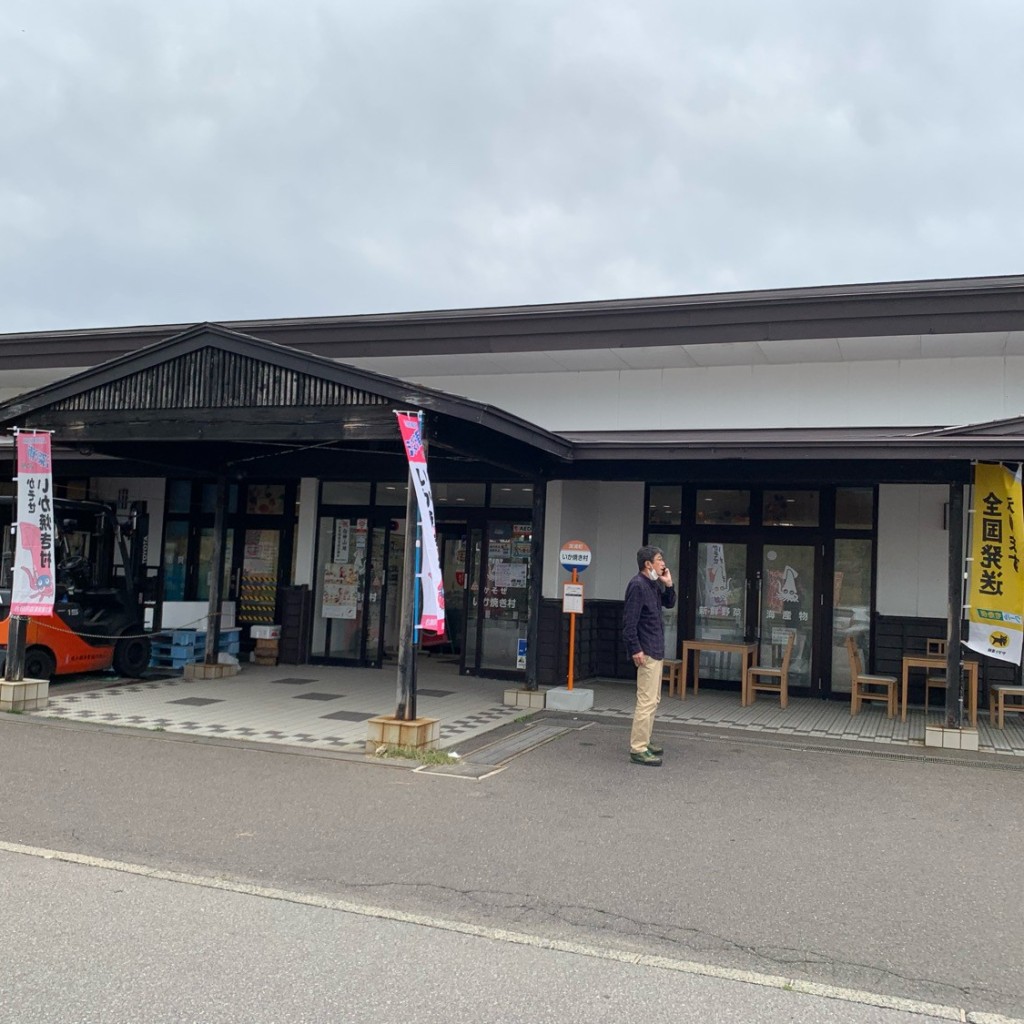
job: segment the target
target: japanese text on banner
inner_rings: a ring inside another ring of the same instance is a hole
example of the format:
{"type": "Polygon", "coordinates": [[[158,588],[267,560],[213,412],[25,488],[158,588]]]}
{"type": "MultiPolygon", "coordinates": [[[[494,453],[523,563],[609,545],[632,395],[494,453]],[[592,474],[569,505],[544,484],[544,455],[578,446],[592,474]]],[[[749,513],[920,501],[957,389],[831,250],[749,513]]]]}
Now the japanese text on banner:
{"type": "Polygon", "coordinates": [[[1024,542],[1024,511],[1022,507],[1020,466],[1014,473],[1002,465],[978,463],[975,469],[971,556],[969,579],[969,630],[966,646],[972,650],[1014,664],[1020,664],[1024,637],[1022,630],[1022,612],[1024,608],[1024,568],[1021,563],[1021,546],[1024,542]]]}
{"type": "MultiPolygon", "coordinates": [[[[425,454],[423,447],[420,420],[417,415],[401,412],[396,412],[416,494],[422,529],[422,553],[421,579],[423,600],[423,609],[419,626],[424,630],[439,634],[444,634],[445,622],[443,584],[436,538],[434,510],[425,454]]],[[[414,535],[411,524],[407,524],[407,538],[411,539],[414,535]]]]}
{"type": "Polygon", "coordinates": [[[11,601],[11,615],[44,616],[52,610],[55,594],[55,542],[52,488],[51,441],[49,433],[21,433],[17,435],[18,492],[17,513],[17,540],[11,601]]]}

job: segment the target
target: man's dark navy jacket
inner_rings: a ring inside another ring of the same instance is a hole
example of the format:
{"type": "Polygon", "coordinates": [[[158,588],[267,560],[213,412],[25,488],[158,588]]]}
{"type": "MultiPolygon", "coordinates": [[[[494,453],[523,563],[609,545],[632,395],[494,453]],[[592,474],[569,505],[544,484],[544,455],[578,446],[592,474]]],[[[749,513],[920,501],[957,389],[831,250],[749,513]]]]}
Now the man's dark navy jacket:
{"type": "Polygon", "coordinates": [[[627,652],[630,657],[641,651],[648,657],[656,661],[664,659],[664,631],[661,614],[662,608],[673,608],[676,602],[676,592],[674,587],[666,587],[659,582],[651,580],[641,572],[630,579],[626,586],[622,633],[627,652]]]}

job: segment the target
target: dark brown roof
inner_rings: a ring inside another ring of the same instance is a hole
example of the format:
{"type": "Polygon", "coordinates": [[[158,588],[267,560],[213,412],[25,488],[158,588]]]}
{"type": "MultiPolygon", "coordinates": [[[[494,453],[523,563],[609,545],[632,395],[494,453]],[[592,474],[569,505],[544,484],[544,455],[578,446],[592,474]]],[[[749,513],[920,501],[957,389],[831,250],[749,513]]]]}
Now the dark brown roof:
{"type": "MultiPolygon", "coordinates": [[[[334,359],[377,356],[536,351],[792,339],[839,338],[1024,330],[1024,276],[1009,276],[831,286],[566,303],[347,316],[221,321],[223,327],[334,359]]],[[[0,364],[10,368],[91,366],[180,333],[191,325],[177,324],[0,334],[0,364]]]]}

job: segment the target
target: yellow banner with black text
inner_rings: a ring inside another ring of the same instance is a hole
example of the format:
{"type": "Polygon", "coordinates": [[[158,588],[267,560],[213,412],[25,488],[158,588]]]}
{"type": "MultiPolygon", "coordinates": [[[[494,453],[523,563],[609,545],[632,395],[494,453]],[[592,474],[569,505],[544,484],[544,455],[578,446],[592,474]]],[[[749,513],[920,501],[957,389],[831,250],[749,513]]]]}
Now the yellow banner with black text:
{"type": "Polygon", "coordinates": [[[1024,609],[1024,518],[1020,466],[1014,471],[1001,464],[978,463],[975,467],[968,601],[969,631],[965,646],[979,653],[1013,664],[1020,664],[1024,643],[1022,616],[1024,609]]]}

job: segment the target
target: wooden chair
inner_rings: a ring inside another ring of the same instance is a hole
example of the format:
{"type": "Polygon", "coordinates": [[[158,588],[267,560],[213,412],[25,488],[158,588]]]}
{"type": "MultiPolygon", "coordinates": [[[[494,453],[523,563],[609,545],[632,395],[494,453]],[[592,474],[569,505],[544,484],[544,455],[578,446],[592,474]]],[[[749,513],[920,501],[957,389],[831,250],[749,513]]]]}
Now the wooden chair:
{"type": "Polygon", "coordinates": [[[871,675],[864,673],[859,649],[852,637],[847,637],[846,642],[850,661],[851,675],[851,716],[858,714],[863,701],[886,701],[887,718],[895,717],[897,694],[897,680],[895,676],[879,675],[871,675]]]}
{"type": "Polygon", "coordinates": [[[1005,713],[1009,711],[1024,713],[1024,686],[1004,683],[993,683],[989,688],[989,722],[996,724],[999,729],[1005,729],[1005,713]],[[1015,697],[1019,700],[1007,700],[1006,697],[1015,697]]]}
{"type": "Polygon", "coordinates": [[[781,708],[786,708],[788,703],[788,673],[795,640],[796,630],[789,630],[789,635],[784,650],[780,665],[776,667],[756,665],[749,667],[747,674],[747,692],[742,703],[745,705],[754,703],[757,691],[779,693],[781,708]]]}
{"type": "Polygon", "coordinates": [[[671,659],[667,658],[663,660],[662,669],[662,682],[668,682],[668,695],[672,696],[678,693],[680,700],[686,700],[686,693],[681,691],[681,677],[682,663],[681,659],[671,659]]]}
{"type": "MultiPolygon", "coordinates": [[[[930,692],[934,689],[945,691],[947,686],[947,678],[944,670],[931,669],[926,673],[925,686],[925,699],[924,704],[926,712],[929,705],[930,692]]],[[[926,652],[927,656],[945,657],[947,650],[947,641],[943,639],[926,639],[926,652]]]]}

